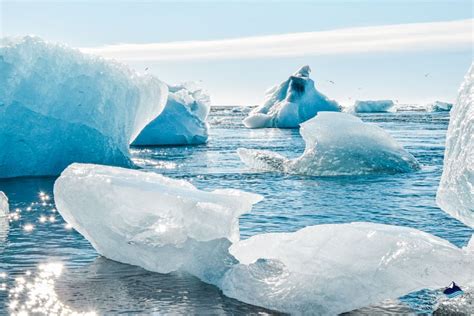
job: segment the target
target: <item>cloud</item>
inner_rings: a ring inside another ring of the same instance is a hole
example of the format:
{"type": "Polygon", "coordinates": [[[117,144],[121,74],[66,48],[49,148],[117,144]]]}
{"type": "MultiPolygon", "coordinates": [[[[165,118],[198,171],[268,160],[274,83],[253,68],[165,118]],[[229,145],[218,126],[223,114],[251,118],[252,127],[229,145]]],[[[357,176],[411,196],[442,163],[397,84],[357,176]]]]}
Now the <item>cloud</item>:
{"type": "Polygon", "coordinates": [[[98,47],[80,48],[83,52],[101,55],[107,58],[129,61],[141,60],[152,61],[207,60],[224,59],[268,58],[344,54],[371,53],[382,53],[431,50],[436,51],[466,49],[472,48],[473,42],[473,19],[453,21],[389,25],[347,28],[324,31],[295,33],[203,41],[188,41],[157,43],[133,44],[120,44],[98,47]]]}

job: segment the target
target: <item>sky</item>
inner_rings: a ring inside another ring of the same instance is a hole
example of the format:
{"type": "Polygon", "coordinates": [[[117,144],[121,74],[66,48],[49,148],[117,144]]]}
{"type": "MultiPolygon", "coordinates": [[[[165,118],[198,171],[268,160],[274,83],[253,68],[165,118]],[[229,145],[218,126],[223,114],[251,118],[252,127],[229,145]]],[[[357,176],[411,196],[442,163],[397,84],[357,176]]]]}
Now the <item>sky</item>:
{"type": "Polygon", "coordinates": [[[437,100],[453,102],[460,84],[473,58],[473,1],[452,0],[448,1],[366,0],[360,1],[112,1],[0,1],[0,36],[37,35],[48,41],[65,43],[88,53],[92,53],[119,60],[140,72],[147,70],[166,82],[201,81],[201,85],[210,92],[213,105],[250,105],[261,104],[266,89],[284,80],[303,65],[310,65],[313,79],[318,90],[343,104],[350,104],[356,99],[392,99],[404,103],[427,103],[437,100]]]}

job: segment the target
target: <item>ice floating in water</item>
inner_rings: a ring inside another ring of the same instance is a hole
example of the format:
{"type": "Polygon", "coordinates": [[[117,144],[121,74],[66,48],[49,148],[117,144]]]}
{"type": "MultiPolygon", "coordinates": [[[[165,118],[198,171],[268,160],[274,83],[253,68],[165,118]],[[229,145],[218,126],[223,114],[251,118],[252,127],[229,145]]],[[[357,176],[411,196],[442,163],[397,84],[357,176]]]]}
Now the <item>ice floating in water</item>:
{"type": "Polygon", "coordinates": [[[305,150],[302,156],[291,160],[274,152],[238,148],[238,153],[242,161],[252,168],[263,170],[299,174],[321,176],[356,175],[374,173],[387,173],[408,172],[418,169],[419,165],[415,158],[410,154],[387,133],[380,127],[362,122],[362,120],[352,115],[346,113],[326,112],[320,112],[316,117],[302,124],[300,132],[306,144],[305,150]]]}
{"type": "Polygon", "coordinates": [[[267,127],[290,128],[298,128],[301,123],[313,117],[320,111],[341,111],[338,103],[329,99],[315,89],[314,81],[309,78],[311,70],[309,66],[304,66],[288,79],[280,84],[273,87],[266,92],[264,104],[251,111],[249,115],[243,122],[246,127],[251,128],[263,128],[267,127]]]}
{"type": "Polygon", "coordinates": [[[427,106],[428,110],[431,112],[437,112],[450,111],[452,108],[453,104],[451,103],[443,102],[439,101],[435,101],[427,106]]]}
{"type": "Polygon", "coordinates": [[[261,234],[239,242],[238,216],[262,198],[258,195],[231,190],[200,191],[186,181],[170,179],[157,174],[121,168],[82,164],[73,164],[65,170],[55,183],[54,192],[58,210],[69,223],[90,242],[99,253],[113,260],[140,266],[149,270],[164,273],[181,269],[221,288],[225,294],[245,302],[286,312],[317,312],[323,314],[334,314],[393,299],[416,290],[427,288],[442,288],[453,279],[464,287],[473,282],[474,242],[462,250],[439,238],[414,229],[369,223],[337,224],[308,227],[294,233],[261,234]]]}
{"type": "Polygon", "coordinates": [[[385,100],[363,101],[357,100],[353,106],[351,110],[352,111],[358,113],[364,113],[385,112],[393,111],[394,103],[392,100],[385,100]]]}
{"type": "Polygon", "coordinates": [[[428,288],[433,289],[443,288],[454,279],[460,284],[473,284],[474,266],[474,249],[459,249],[445,240],[415,229],[371,223],[353,223],[321,225],[308,227],[293,233],[276,233],[256,235],[248,239],[232,245],[229,251],[242,263],[228,271],[221,285],[224,294],[244,302],[286,312],[307,314],[316,313],[323,315],[333,315],[380,302],[385,299],[393,299],[415,291],[428,288]]]}
{"type": "Polygon", "coordinates": [[[450,113],[450,120],[447,135],[443,172],[437,194],[437,203],[442,209],[454,217],[471,227],[474,227],[474,104],[474,65],[471,66],[460,89],[457,100],[450,113]]]}
{"type": "Polygon", "coordinates": [[[216,280],[215,274],[221,273],[224,266],[233,262],[226,251],[231,241],[239,241],[239,216],[250,210],[253,204],[261,200],[259,195],[233,190],[217,190],[209,192],[199,190],[185,180],[174,180],[154,173],[106,166],[83,164],[72,164],[63,172],[54,184],[54,194],[57,208],[63,218],[88,240],[100,254],[113,260],[140,266],[151,271],[166,273],[180,269],[187,271],[210,283],[216,280]]]}
{"type": "Polygon", "coordinates": [[[9,229],[9,205],[7,196],[1,191],[0,192],[0,254],[3,250],[3,244],[6,239],[9,229]]]}
{"type": "Polygon", "coordinates": [[[210,97],[195,83],[186,83],[181,85],[169,86],[169,94],[167,103],[163,111],[159,116],[146,126],[137,138],[133,143],[135,145],[173,145],[202,144],[207,142],[208,136],[208,126],[206,120],[210,110],[210,97]]]}
{"type": "Polygon", "coordinates": [[[167,86],[151,75],[141,76],[123,65],[80,53],[79,51],[64,46],[47,43],[38,38],[29,36],[18,39],[2,39],[0,46],[0,127],[0,178],[22,176],[57,175],[72,162],[90,162],[126,166],[131,165],[128,148],[130,143],[148,123],[160,113],[164,106],[167,95],[167,86]]]}

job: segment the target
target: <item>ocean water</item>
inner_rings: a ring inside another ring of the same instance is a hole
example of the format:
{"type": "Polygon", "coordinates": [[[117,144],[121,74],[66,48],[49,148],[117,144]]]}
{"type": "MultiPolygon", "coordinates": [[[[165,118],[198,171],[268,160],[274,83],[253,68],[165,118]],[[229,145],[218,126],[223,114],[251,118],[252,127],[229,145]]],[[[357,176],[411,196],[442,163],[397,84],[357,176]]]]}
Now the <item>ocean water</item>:
{"type": "MultiPolygon", "coordinates": [[[[266,199],[256,205],[252,212],[241,217],[241,238],[265,232],[289,232],[310,225],[364,221],[413,227],[446,239],[458,246],[465,246],[474,231],[447,215],[436,206],[435,195],[442,169],[445,135],[449,120],[449,113],[404,112],[360,115],[364,121],[381,126],[396,138],[422,165],[421,171],[405,174],[323,178],[260,172],[248,169],[240,161],[235,149],[241,147],[273,150],[290,157],[296,157],[304,151],[304,144],[297,130],[266,129],[250,130],[243,127],[241,121],[247,109],[236,107],[214,107],[209,118],[211,128],[209,144],[200,146],[188,147],[137,147],[132,149],[135,163],[141,167],[175,178],[186,179],[202,189],[235,188],[262,194],[266,199]]],[[[83,237],[67,226],[55,210],[52,192],[54,178],[18,178],[0,180],[0,191],[4,191],[10,199],[10,210],[13,215],[7,229],[0,222],[0,314],[23,310],[40,313],[59,311],[95,312],[99,314],[134,314],[139,313],[182,314],[277,314],[272,311],[253,306],[225,297],[218,289],[184,273],[161,274],[148,272],[140,268],[119,263],[100,257],[83,237]]],[[[387,301],[352,313],[356,314],[390,314],[429,313],[436,309],[436,291],[421,291],[393,301],[387,301]]]]}

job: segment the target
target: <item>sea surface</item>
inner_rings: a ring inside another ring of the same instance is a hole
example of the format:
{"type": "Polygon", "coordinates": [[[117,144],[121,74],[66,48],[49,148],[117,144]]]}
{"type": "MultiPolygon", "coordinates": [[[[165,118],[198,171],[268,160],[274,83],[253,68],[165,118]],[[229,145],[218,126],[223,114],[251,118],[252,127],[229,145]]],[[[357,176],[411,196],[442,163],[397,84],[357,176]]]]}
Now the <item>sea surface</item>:
{"type": "MultiPolygon", "coordinates": [[[[186,179],[201,189],[234,188],[262,194],[266,199],[254,206],[252,212],[241,217],[241,238],[267,232],[292,232],[309,225],[363,221],[413,227],[443,238],[460,247],[466,245],[473,231],[438,208],[435,202],[435,196],[442,169],[445,136],[450,113],[402,112],[359,115],[364,121],[384,128],[418,159],[422,166],[420,171],[405,174],[346,177],[313,177],[260,172],[246,168],[235,151],[240,147],[272,150],[290,157],[296,157],[304,151],[304,143],[297,130],[271,129],[248,130],[241,123],[248,109],[238,107],[213,107],[209,120],[211,126],[209,144],[200,146],[132,148],[135,164],[143,168],[175,178],[186,179]]],[[[98,314],[277,314],[272,311],[242,303],[226,297],[215,287],[204,283],[192,276],[179,272],[164,275],[145,271],[141,268],[118,263],[99,256],[85,239],[66,224],[55,209],[53,191],[54,178],[18,178],[0,180],[0,191],[4,191],[10,199],[10,225],[0,223],[0,315],[24,310],[31,313],[76,312],[94,312],[98,314]]],[[[357,314],[391,314],[430,313],[437,309],[438,291],[420,291],[397,300],[384,302],[352,313],[357,314]]]]}

